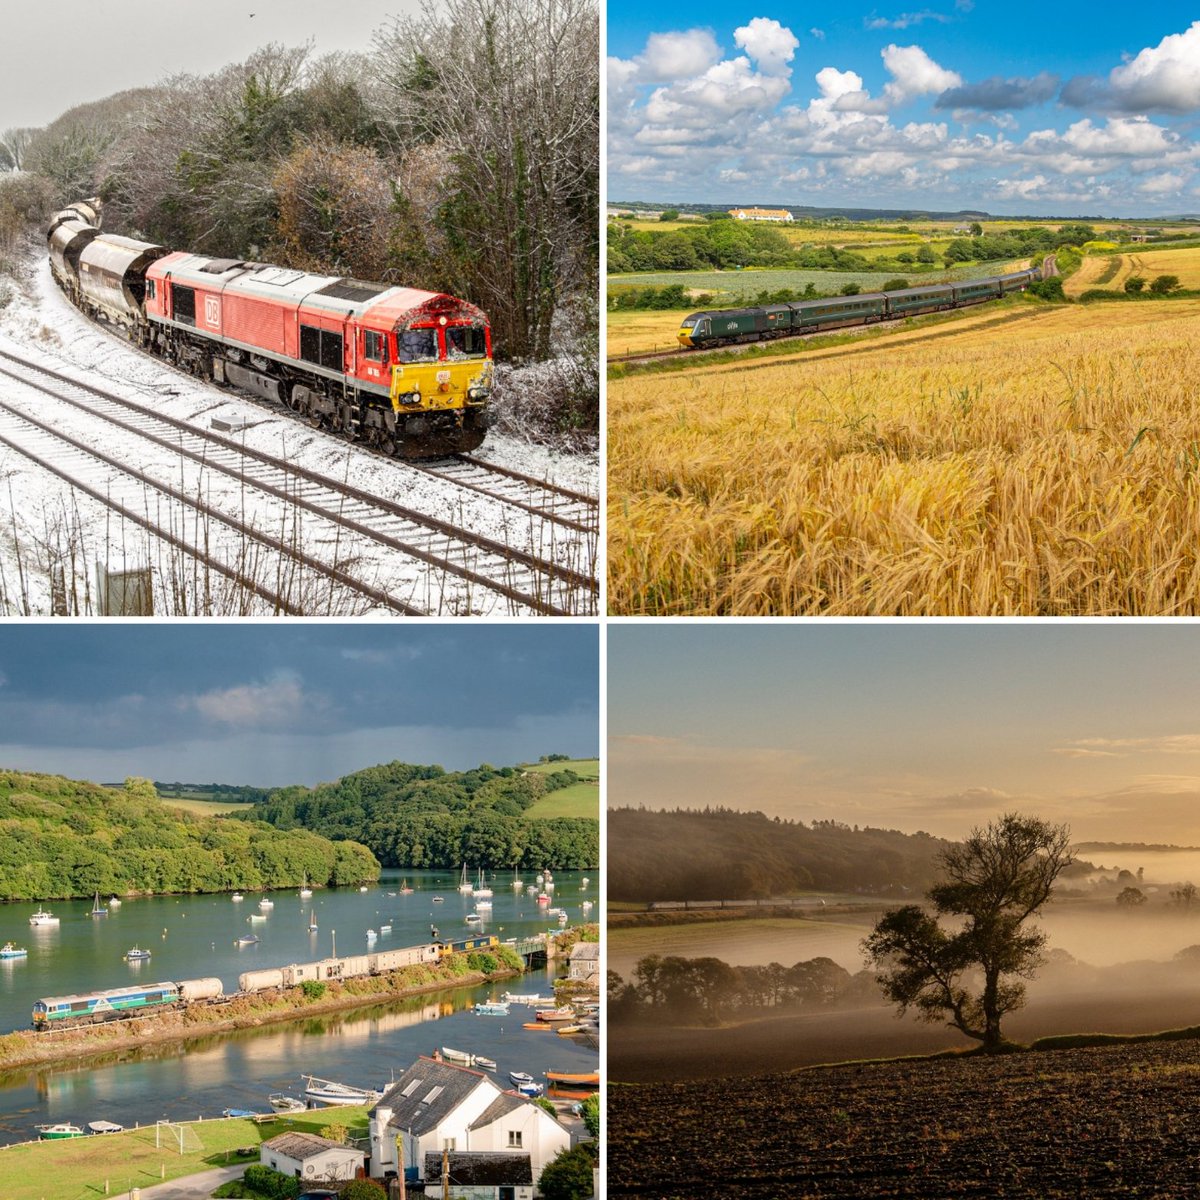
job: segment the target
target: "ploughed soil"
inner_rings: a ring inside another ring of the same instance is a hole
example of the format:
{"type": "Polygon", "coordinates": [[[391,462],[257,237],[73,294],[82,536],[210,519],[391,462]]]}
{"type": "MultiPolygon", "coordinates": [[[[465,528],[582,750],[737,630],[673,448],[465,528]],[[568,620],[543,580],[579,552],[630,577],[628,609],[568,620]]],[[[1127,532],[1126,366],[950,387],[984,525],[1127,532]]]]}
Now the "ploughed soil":
{"type": "Polygon", "coordinates": [[[1023,1053],[838,1065],[741,1078],[609,1086],[607,1120],[607,1196],[670,1200],[717,1196],[772,1200],[987,1197],[999,1200],[1050,1200],[1107,1197],[1177,1200],[1200,1195],[1200,1041],[1182,1040],[1023,1053]]]}

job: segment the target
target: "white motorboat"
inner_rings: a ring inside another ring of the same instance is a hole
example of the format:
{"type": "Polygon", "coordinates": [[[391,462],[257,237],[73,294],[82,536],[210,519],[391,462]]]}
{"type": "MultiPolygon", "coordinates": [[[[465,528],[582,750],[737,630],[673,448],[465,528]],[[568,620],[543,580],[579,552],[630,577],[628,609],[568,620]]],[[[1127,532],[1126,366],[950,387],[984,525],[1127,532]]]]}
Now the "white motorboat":
{"type": "Polygon", "coordinates": [[[3,947],[0,947],[0,959],[13,959],[27,957],[28,953],[27,949],[16,947],[11,941],[5,943],[3,947]]]}
{"type": "Polygon", "coordinates": [[[59,918],[55,916],[47,910],[40,909],[29,918],[30,926],[38,927],[43,926],[56,926],[60,924],[59,918]]]}
{"type": "Polygon", "coordinates": [[[262,911],[273,909],[274,905],[273,901],[265,897],[260,900],[258,906],[262,911]]]}
{"type": "Polygon", "coordinates": [[[308,1083],[304,1093],[309,1099],[329,1106],[348,1105],[372,1105],[377,1103],[384,1093],[371,1089],[360,1088],[311,1076],[302,1076],[308,1083]]]}
{"type": "Polygon", "coordinates": [[[300,1112],[307,1111],[307,1105],[304,1100],[282,1093],[274,1093],[269,1096],[269,1105],[277,1112],[300,1112]]]}

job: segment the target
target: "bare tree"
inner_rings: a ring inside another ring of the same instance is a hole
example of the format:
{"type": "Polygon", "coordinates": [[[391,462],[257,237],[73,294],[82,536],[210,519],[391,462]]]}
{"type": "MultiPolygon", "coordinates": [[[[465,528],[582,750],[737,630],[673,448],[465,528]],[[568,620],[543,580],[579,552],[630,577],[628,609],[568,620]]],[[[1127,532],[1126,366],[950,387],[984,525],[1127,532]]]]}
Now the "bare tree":
{"type": "Polygon", "coordinates": [[[594,0],[449,0],[445,18],[399,21],[377,37],[380,88],[387,101],[383,116],[405,141],[437,142],[452,166],[439,216],[456,277],[446,283],[481,303],[489,313],[500,344],[511,357],[548,357],[554,313],[560,297],[587,288],[598,257],[598,18],[594,0]]]}
{"type": "Polygon", "coordinates": [[[18,171],[23,170],[25,155],[31,141],[38,130],[30,127],[15,127],[5,130],[0,136],[0,169],[18,171]]]}

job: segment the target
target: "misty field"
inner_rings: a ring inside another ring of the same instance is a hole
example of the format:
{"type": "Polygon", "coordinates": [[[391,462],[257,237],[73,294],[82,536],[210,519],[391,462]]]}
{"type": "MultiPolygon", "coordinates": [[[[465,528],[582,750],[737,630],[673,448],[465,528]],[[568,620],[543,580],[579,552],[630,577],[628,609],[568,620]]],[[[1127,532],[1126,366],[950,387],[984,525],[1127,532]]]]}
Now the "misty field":
{"type": "Polygon", "coordinates": [[[643,372],[612,380],[609,389],[609,605],[614,614],[831,615],[1172,615],[1200,613],[1200,403],[1200,313],[1193,301],[1078,307],[1023,305],[997,319],[911,330],[906,338],[877,337],[824,351],[643,372]]]}
{"type": "Polygon", "coordinates": [[[650,954],[719,958],[733,965],[763,965],[773,962],[791,963],[820,956],[829,957],[850,971],[860,970],[863,965],[859,944],[869,931],[879,912],[868,911],[857,924],[849,920],[810,920],[802,918],[766,918],[725,923],[715,922],[634,928],[608,927],[608,968],[628,977],[639,959],[650,954]]]}
{"type": "Polygon", "coordinates": [[[740,1079],[609,1087],[607,1112],[608,1196],[669,1198],[721,1194],[753,1199],[797,1198],[992,1197],[1008,1200],[1096,1197],[1179,1197],[1195,1195],[1200,1137],[1200,1043],[1190,1040],[1050,1051],[997,1057],[856,1064],[740,1079]]]}

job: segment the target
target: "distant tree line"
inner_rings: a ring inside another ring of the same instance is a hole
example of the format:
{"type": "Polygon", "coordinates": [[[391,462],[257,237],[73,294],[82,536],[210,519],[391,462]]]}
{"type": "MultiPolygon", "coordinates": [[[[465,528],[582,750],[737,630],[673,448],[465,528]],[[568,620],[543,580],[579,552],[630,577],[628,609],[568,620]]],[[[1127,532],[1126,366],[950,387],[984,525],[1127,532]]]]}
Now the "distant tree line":
{"type": "Polygon", "coordinates": [[[718,221],[670,231],[639,230],[618,221],[607,224],[607,261],[609,274],[764,267],[851,272],[893,271],[899,267],[917,271],[970,262],[990,262],[1026,257],[1094,240],[1095,232],[1091,225],[1072,223],[1054,229],[1044,226],[1010,229],[997,233],[952,239],[941,253],[928,244],[916,244],[878,256],[867,256],[849,247],[799,245],[774,226],[742,221],[718,221]]]}
{"type": "Polygon", "coordinates": [[[274,791],[267,800],[239,818],[265,821],[280,829],[304,828],[334,839],[349,838],[366,844],[385,866],[420,868],[449,868],[465,862],[472,868],[499,869],[548,867],[566,869],[595,868],[599,862],[599,821],[575,818],[531,819],[525,814],[540,796],[580,781],[574,770],[564,769],[546,774],[484,764],[472,771],[447,773],[443,768],[395,762],[361,771],[313,789],[296,786],[274,791]]]}
{"type": "Polygon", "coordinates": [[[949,843],[922,832],[907,834],[892,830],[852,827],[833,821],[800,822],[723,809],[656,811],[624,808],[610,810],[608,817],[608,879],[611,898],[624,901],[770,898],[805,890],[855,891],[894,897],[925,890],[935,879],[935,856],[949,843]]]}
{"type": "Polygon", "coordinates": [[[239,785],[232,785],[215,783],[199,784],[194,783],[154,781],[154,786],[159,795],[180,796],[192,795],[218,797],[225,803],[254,803],[266,800],[270,794],[270,789],[239,785]]]}
{"type": "Polygon", "coordinates": [[[746,1014],[785,1009],[805,1011],[878,1002],[879,996],[875,975],[865,970],[852,974],[827,957],[819,957],[786,967],[778,963],[734,967],[715,957],[690,957],[649,955],[639,960],[628,983],[615,971],[608,971],[608,1018],[618,1022],[646,1021],[715,1023],[733,1013],[746,1014]]]}
{"type": "Polygon", "coordinates": [[[379,877],[379,863],[366,847],[351,841],[334,842],[304,830],[281,831],[264,824],[195,817],[163,806],[150,780],[129,779],[121,791],[58,777],[0,771],[0,900],[44,900],[107,893],[191,893],[296,886],[306,879],[319,886],[353,885],[379,877]]]}

